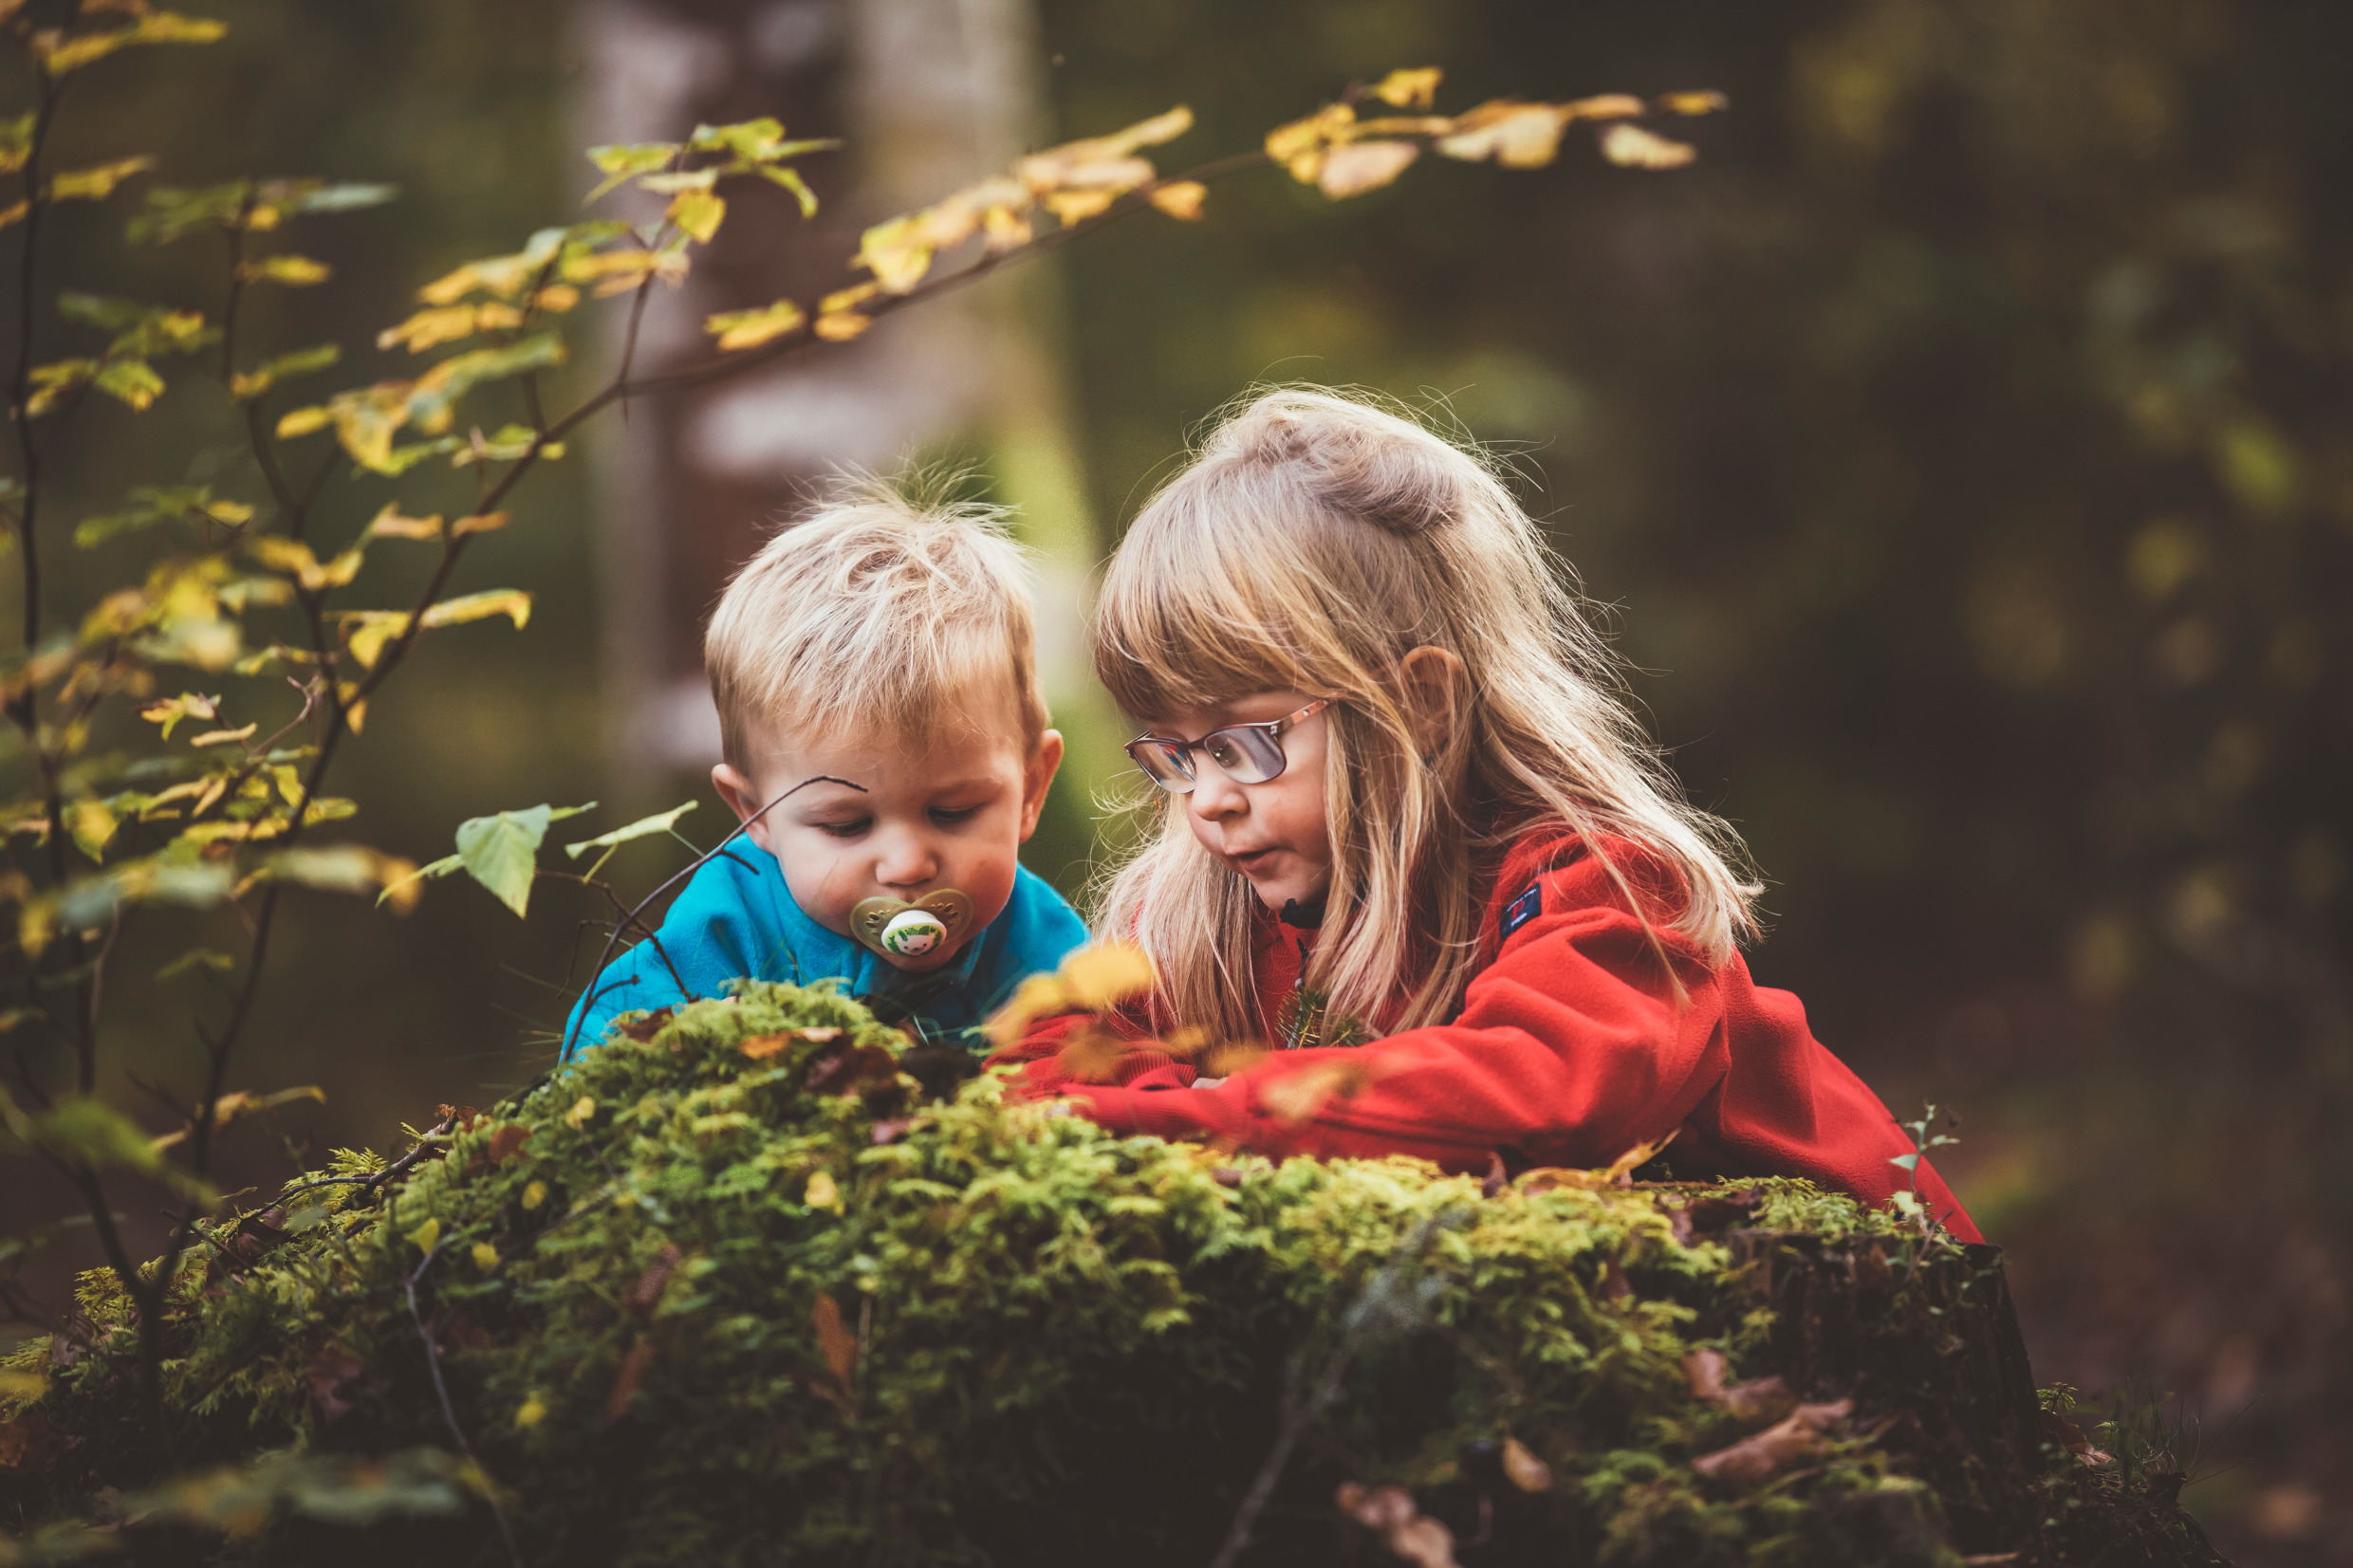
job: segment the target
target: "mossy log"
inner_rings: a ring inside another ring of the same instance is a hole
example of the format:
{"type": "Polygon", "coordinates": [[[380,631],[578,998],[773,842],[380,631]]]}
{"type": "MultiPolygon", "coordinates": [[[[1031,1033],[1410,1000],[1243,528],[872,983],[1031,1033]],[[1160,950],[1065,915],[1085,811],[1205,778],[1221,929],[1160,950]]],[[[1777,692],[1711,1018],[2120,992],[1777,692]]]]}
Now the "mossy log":
{"type": "Polygon", "coordinates": [[[141,1560],[242,1563],[1211,1563],[1677,1564],[2216,1563],[2169,1493],[2087,1468],[2047,1431],[1995,1250],[1956,1245],[1796,1182],[1627,1183],[1580,1171],[1451,1178],[1412,1161],[1269,1161],[1104,1132],[955,1077],[831,989],[763,985],[633,1024],[549,1081],[487,1115],[452,1114],[400,1163],[356,1152],[216,1233],[176,1285],[161,1411],[141,1411],[125,1298],[103,1270],[85,1277],[75,1323],[15,1356],[0,1404],[0,1564],[128,1547],[141,1560]]]}

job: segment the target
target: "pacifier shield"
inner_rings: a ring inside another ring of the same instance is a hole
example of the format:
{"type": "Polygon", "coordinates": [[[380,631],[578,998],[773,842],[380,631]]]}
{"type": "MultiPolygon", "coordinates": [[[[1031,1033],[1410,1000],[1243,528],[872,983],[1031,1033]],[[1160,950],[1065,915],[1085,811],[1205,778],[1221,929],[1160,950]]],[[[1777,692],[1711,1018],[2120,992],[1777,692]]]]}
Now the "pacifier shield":
{"type": "Polygon", "coordinates": [[[863,899],[853,907],[850,921],[854,937],[863,946],[899,968],[929,968],[954,951],[973,922],[973,901],[960,891],[943,888],[911,903],[887,896],[863,899]]]}

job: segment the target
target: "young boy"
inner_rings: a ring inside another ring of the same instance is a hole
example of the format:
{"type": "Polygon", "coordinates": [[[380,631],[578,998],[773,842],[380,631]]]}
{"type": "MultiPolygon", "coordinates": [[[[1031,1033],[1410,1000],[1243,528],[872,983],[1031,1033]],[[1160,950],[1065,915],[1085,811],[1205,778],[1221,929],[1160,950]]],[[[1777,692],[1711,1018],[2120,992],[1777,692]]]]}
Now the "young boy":
{"type": "Polygon", "coordinates": [[[932,1039],[979,1024],[1028,973],[1050,969],[1086,936],[1076,912],[1016,858],[1035,827],[1064,744],[1049,725],[1035,661],[1033,610],[1019,552],[986,507],[917,506],[879,487],[851,494],[780,532],[729,583],[706,634],[706,658],[724,744],[712,782],[748,831],[693,876],[653,938],[640,942],[599,972],[566,1024],[567,1051],[602,1042],[618,1015],[714,995],[738,977],[806,982],[835,976],[882,1016],[932,1039]]]}

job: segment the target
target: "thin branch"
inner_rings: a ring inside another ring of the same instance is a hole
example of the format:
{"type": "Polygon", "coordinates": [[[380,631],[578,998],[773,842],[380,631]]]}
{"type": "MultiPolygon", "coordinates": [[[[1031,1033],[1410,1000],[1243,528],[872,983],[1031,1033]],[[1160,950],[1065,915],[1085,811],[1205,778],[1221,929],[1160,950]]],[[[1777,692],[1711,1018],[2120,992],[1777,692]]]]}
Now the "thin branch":
{"type": "Polygon", "coordinates": [[[512,1564],[521,1568],[523,1562],[510,1523],[497,1498],[495,1483],[482,1467],[456,1415],[440,1366],[435,1336],[426,1322],[417,1301],[416,1282],[436,1258],[441,1245],[437,1243],[413,1272],[403,1276],[402,1286],[410,1317],[424,1346],[428,1367],[446,1424],[459,1450],[483,1482],[482,1494],[491,1511],[512,1564]]]}
{"type": "MultiPolygon", "coordinates": [[[[629,921],[639,922],[644,911],[668,891],[697,871],[777,806],[802,789],[818,783],[832,783],[865,793],[865,786],[836,777],[821,775],[806,779],[782,793],[740,822],[736,830],[711,850],[662,883],[629,912],[629,921]]],[[[584,1023],[589,1007],[584,1003],[559,1051],[559,1061],[568,1057],[575,1045],[579,1025],[584,1023]]],[[[617,924],[590,974],[602,973],[620,937],[621,927],[617,924]]]]}

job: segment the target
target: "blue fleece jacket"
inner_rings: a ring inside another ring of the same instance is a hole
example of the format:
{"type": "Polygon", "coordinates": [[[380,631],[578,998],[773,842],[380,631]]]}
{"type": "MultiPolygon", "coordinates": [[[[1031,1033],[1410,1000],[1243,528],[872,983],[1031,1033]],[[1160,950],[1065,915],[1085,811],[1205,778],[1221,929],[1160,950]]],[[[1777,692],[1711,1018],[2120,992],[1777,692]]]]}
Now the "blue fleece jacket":
{"type": "Polygon", "coordinates": [[[1087,936],[1083,923],[1067,902],[1042,879],[1021,867],[1008,906],[944,968],[919,974],[901,972],[849,938],[822,928],[797,906],[772,856],[747,839],[738,839],[696,872],[670,908],[657,934],[668,966],[649,939],[606,965],[576,1005],[565,1026],[567,1054],[602,1042],[616,1016],[722,994],[728,983],[740,978],[807,983],[830,976],[889,1022],[909,1024],[927,1039],[947,1036],[979,1024],[1006,999],[1020,980],[1034,972],[1050,971],[1087,936]]]}

